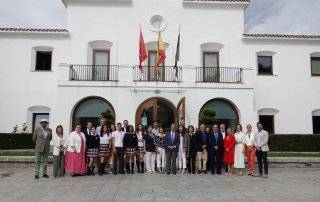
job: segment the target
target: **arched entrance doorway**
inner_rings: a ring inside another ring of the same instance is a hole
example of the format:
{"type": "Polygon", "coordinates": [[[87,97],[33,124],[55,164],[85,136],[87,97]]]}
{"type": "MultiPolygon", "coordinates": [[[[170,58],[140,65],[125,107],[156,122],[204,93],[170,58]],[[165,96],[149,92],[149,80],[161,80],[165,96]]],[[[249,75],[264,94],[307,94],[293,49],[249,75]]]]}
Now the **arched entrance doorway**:
{"type": "Polygon", "coordinates": [[[211,125],[215,123],[219,124],[224,123],[227,127],[231,127],[234,130],[236,127],[236,125],[239,121],[239,117],[238,112],[236,108],[233,103],[232,103],[228,100],[220,98],[216,98],[216,99],[209,100],[208,102],[203,105],[199,113],[199,124],[203,123],[211,125]]]}
{"type": "Polygon", "coordinates": [[[160,126],[164,127],[165,131],[170,129],[170,124],[173,123],[178,124],[178,116],[176,108],[170,101],[164,98],[158,97],[153,97],[146,100],[140,104],[136,112],[136,124],[141,123],[144,127],[149,126],[155,121],[157,121],[159,125],[160,126]]]}
{"type": "Polygon", "coordinates": [[[76,125],[80,125],[84,128],[86,126],[86,122],[90,121],[95,126],[99,125],[99,119],[103,117],[107,119],[107,124],[109,125],[114,122],[115,118],[115,112],[113,107],[106,99],[99,97],[87,97],[78,102],[73,111],[72,116],[72,127],[73,129],[76,125]]]}

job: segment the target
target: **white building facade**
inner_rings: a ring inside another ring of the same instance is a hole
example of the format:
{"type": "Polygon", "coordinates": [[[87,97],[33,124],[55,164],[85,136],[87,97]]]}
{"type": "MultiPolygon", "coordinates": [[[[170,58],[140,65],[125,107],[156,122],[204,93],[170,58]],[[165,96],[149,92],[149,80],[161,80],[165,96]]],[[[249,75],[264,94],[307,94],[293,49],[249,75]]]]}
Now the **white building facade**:
{"type": "Polygon", "coordinates": [[[315,35],[244,34],[244,10],[251,3],[247,0],[193,0],[117,0],[65,0],[68,24],[66,29],[48,29],[0,28],[0,91],[1,95],[0,110],[1,117],[0,132],[11,132],[14,125],[27,123],[30,132],[38,120],[44,117],[49,118],[50,127],[54,128],[60,124],[69,132],[77,124],[84,125],[87,120],[97,122],[102,112],[107,110],[118,123],[126,119],[133,125],[140,123],[147,126],[156,120],[166,128],[171,122],[188,125],[199,125],[199,119],[207,108],[214,110],[216,123],[225,123],[233,128],[237,123],[254,125],[259,120],[264,123],[270,132],[280,134],[310,134],[319,132],[320,117],[320,36],[315,35]],[[155,54],[159,29],[165,42],[166,52],[166,60],[155,75],[155,54]],[[144,63],[143,72],[138,69],[138,45],[140,26],[142,30],[149,57],[144,63]],[[181,34],[179,67],[174,69],[176,47],[179,30],[181,34]]]}

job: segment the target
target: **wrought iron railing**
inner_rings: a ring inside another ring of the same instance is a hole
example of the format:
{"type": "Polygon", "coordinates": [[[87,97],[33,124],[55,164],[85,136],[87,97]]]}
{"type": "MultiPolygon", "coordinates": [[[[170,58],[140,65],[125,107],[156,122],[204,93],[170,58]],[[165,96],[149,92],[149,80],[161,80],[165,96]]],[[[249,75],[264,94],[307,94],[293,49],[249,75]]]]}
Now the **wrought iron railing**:
{"type": "Polygon", "coordinates": [[[118,81],[118,72],[119,66],[115,65],[70,65],[69,74],[69,80],[86,81],[118,81]]]}
{"type": "Polygon", "coordinates": [[[218,83],[241,83],[242,81],[242,69],[240,68],[226,67],[197,67],[196,70],[196,81],[199,82],[218,83]]]}
{"type": "Polygon", "coordinates": [[[169,66],[160,66],[156,68],[155,66],[142,66],[140,69],[139,66],[134,66],[133,69],[133,81],[137,82],[138,81],[147,81],[166,82],[181,82],[182,80],[182,68],[178,66],[179,67],[169,66]]]}

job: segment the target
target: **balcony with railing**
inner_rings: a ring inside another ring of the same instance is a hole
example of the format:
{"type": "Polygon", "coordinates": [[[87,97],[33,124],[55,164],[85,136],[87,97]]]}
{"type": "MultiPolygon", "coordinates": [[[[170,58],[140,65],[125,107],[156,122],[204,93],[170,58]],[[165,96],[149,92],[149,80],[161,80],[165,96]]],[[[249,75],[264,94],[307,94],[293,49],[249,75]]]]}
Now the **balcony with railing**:
{"type": "Polygon", "coordinates": [[[242,68],[224,67],[197,67],[196,70],[196,82],[213,83],[242,83],[242,68]]]}
{"type": "Polygon", "coordinates": [[[160,66],[156,68],[155,66],[142,66],[140,69],[139,66],[134,66],[133,69],[133,81],[136,82],[149,82],[147,81],[154,82],[182,82],[182,67],[166,66],[160,66]]]}
{"type": "Polygon", "coordinates": [[[115,65],[70,65],[69,68],[69,80],[80,81],[118,81],[118,74],[119,66],[115,65]]]}
{"type": "Polygon", "coordinates": [[[254,73],[251,68],[229,67],[210,67],[180,66],[176,67],[172,66],[159,66],[156,72],[155,66],[142,66],[141,70],[139,66],[121,65],[83,65],[61,64],[59,70],[59,85],[86,86],[90,85],[91,86],[126,86],[131,87],[135,86],[140,87],[178,87],[191,88],[195,87],[216,88],[250,88],[254,80],[254,73]]]}

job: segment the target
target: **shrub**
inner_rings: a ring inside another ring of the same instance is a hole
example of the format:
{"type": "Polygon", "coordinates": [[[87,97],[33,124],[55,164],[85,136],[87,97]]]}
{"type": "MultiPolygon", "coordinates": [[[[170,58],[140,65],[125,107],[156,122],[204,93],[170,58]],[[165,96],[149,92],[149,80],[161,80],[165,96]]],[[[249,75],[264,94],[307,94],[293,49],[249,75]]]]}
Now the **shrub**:
{"type": "Polygon", "coordinates": [[[283,135],[275,134],[269,136],[269,146],[271,151],[284,151],[315,152],[320,152],[320,135],[301,135],[297,134],[289,135],[283,135]]]}
{"type": "Polygon", "coordinates": [[[5,133],[1,133],[0,136],[0,148],[1,150],[16,149],[33,149],[34,147],[34,145],[32,141],[32,134],[24,133],[26,134],[21,134],[5,133]]]}

